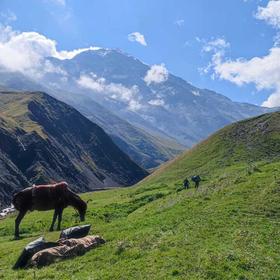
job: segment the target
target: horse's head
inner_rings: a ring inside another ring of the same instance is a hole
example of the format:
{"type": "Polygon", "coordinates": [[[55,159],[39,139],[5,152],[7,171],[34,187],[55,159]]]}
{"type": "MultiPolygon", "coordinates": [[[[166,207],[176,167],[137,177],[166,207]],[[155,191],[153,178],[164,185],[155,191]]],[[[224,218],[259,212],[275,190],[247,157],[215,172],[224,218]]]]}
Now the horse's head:
{"type": "Polygon", "coordinates": [[[87,203],[82,200],[81,201],[81,202],[79,206],[79,209],[78,210],[81,222],[85,221],[85,216],[87,208],[87,203]]]}
{"type": "Polygon", "coordinates": [[[80,220],[83,222],[85,220],[85,216],[87,209],[87,202],[83,201],[78,195],[69,189],[68,190],[68,199],[69,205],[73,206],[79,214],[80,218],[80,220]]]}

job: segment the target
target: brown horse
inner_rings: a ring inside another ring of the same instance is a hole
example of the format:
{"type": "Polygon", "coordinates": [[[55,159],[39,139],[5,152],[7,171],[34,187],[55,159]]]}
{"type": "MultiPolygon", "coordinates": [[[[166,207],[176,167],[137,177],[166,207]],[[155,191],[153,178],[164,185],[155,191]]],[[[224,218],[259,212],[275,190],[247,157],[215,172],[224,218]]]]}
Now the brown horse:
{"type": "Polygon", "coordinates": [[[14,195],[12,202],[15,207],[19,212],[19,213],[15,221],[15,239],[19,238],[19,226],[23,218],[28,211],[38,210],[39,211],[45,211],[55,209],[52,222],[50,228],[52,232],[58,215],[58,221],[57,230],[60,230],[62,215],[64,208],[71,206],[75,208],[79,212],[80,220],[84,222],[87,205],[80,197],[69,189],[67,182],[61,182],[56,184],[50,185],[40,185],[36,186],[34,185],[19,192],[14,195]]]}

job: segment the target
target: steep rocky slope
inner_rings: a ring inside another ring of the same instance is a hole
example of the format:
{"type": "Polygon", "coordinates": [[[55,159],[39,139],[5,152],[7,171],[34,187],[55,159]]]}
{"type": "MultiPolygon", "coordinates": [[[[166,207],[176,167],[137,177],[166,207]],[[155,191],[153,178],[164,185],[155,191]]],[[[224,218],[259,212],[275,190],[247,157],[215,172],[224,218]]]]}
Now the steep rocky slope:
{"type": "Polygon", "coordinates": [[[14,190],[26,187],[30,183],[45,183],[54,180],[67,180],[75,190],[82,192],[102,188],[131,185],[146,176],[147,172],[135,163],[115,145],[109,136],[98,126],[90,121],[71,107],[41,92],[0,92],[0,151],[1,175],[0,180],[1,184],[0,195],[0,200],[7,201],[14,190]]]}
{"type": "Polygon", "coordinates": [[[126,120],[121,118],[96,102],[90,98],[76,94],[74,99],[70,92],[67,96],[62,90],[60,93],[52,93],[59,98],[62,93],[61,101],[62,100],[80,111],[86,117],[104,129],[106,133],[110,135],[116,145],[133,159],[139,165],[146,169],[154,168],[178,155],[187,148],[187,147],[180,144],[174,139],[162,133],[157,133],[140,128],[133,125],[126,120]]]}
{"type": "Polygon", "coordinates": [[[139,128],[133,125],[126,120],[121,118],[96,102],[88,96],[79,93],[79,91],[72,92],[70,87],[67,92],[65,89],[56,89],[53,85],[41,84],[37,81],[32,80],[30,77],[26,77],[20,73],[6,71],[2,71],[0,77],[0,85],[3,84],[3,89],[8,88],[21,91],[23,90],[34,91],[43,91],[66,103],[75,108],[85,116],[104,129],[111,137],[117,146],[128,155],[139,165],[146,169],[154,168],[174,157],[187,148],[186,146],[180,144],[173,138],[163,133],[156,133],[139,128]]]}

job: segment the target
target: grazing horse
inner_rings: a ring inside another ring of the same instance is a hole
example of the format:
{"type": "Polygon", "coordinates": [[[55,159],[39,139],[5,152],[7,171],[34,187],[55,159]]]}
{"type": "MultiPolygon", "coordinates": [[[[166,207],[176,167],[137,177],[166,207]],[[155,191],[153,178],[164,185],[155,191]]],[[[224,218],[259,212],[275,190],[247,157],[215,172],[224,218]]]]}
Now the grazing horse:
{"type": "Polygon", "coordinates": [[[58,221],[57,230],[60,230],[62,215],[64,208],[71,206],[75,208],[79,212],[80,220],[84,222],[87,207],[87,203],[83,201],[80,197],[69,189],[67,182],[61,182],[56,184],[48,185],[34,185],[19,192],[14,195],[12,202],[14,206],[19,212],[19,213],[15,221],[15,239],[19,238],[19,226],[21,221],[27,212],[28,211],[38,210],[39,211],[45,211],[55,209],[52,222],[50,228],[52,232],[58,215],[58,221]]]}

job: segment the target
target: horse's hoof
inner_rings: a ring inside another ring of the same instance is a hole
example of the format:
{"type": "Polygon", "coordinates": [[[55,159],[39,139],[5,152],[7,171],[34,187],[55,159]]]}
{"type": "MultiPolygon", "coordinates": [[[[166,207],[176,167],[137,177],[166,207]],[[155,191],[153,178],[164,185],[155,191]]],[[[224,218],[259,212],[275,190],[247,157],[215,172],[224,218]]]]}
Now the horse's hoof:
{"type": "Polygon", "coordinates": [[[20,236],[14,236],[14,239],[12,240],[19,240],[20,238],[20,236]]]}
{"type": "Polygon", "coordinates": [[[52,232],[55,230],[52,228],[50,228],[49,231],[52,232]]]}

